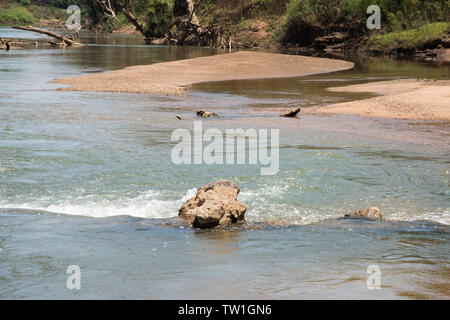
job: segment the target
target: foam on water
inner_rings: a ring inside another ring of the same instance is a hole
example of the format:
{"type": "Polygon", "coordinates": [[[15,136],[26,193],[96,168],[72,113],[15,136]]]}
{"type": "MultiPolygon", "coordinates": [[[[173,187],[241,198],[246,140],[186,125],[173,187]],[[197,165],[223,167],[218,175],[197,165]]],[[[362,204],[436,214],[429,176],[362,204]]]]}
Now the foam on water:
{"type": "Polygon", "coordinates": [[[447,225],[450,225],[450,208],[446,208],[441,212],[426,212],[412,215],[405,212],[396,212],[388,216],[391,221],[416,221],[427,220],[447,225]]]}
{"type": "MultiPolygon", "coordinates": [[[[182,196],[177,192],[172,191],[150,190],[141,193],[135,197],[116,197],[97,194],[68,197],[55,201],[48,197],[44,197],[19,203],[12,203],[5,201],[0,201],[0,208],[10,208],[52,212],[60,214],[76,215],[94,218],[100,218],[118,216],[128,216],[151,219],[161,219],[177,217],[179,209],[184,202],[196,194],[197,189],[193,188],[189,190],[182,196]]],[[[246,220],[253,222],[270,221],[278,221],[301,225],[307,225],[331,219],[336,219],[351,211],[352,204],[345,205],[340,207],[316,207],[309,205],[299,205],[295,203],[283,202],[283,194],[289,186],[281,186],[276,185],[258,190],[250,190],[242,191],[237,199],[248,206],[246,220]]],[[[426,220],[443,224],[450,225],[450,209],[446,208],[435,212],[411,212],[412,210],[400,210],[391,205],[382,208],[384,216],[388,221],[417,221],[426,220]]]]}
{"type": "Polygon", "coordinates": [[[116,216],[130,216],[142,218],[168,218],[176,216],[180,207],[186,200],[195,195],[197,189],[190,189],[181,199],[167,200],[163,199],[163,192],[159,191],[151,190],[144,192],[136,197],[132,198],[123,197],[114,199],[109,199],[103,195],[97,195],[81,196],[76,198],[64,199],[48,204],[48,198],[43,198],[23,203],[10,203],[0,202],[0,207],[7,208],[30,209],[64,214],[84,216],[96,218],[100,218],[116,216]]]}

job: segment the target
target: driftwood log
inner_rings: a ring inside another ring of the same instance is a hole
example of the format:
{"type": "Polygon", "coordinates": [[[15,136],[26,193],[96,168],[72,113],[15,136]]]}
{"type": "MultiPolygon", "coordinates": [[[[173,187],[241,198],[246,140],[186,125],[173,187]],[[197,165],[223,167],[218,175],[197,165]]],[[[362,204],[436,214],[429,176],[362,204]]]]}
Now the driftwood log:
{"type": "Polygon", "coordinates": [[[47,35],[61,41],[62,42],[66,45],[69,46],[82,46],[83,44],[77,42],[55,33],[47,30],[44,30],[36,28],[30,26],[26,27],[17,26],[14,26],[11,28],[34,32],[47,35]]]}
{"type": "Polygon", "coordinates": [[[289,112],[282,114],[279,116],[286,117],[296,117],[299,113],[301,110],[301,108],[297,108],[297,109],[289,111],[289,112]]]}
{"type": "Polygon", "coordinates": [[[1,38],[0,39],[0,49],[10,50],[11,48],[10,42],[9,40],[5,40],[1,38]]]}

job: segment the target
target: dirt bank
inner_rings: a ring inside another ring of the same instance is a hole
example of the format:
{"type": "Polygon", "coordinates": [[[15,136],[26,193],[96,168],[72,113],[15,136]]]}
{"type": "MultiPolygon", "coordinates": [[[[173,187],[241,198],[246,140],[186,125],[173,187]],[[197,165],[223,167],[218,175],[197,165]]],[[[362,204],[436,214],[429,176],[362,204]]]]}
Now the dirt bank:
{"type": "Polygon", "coordinates": [[[56,79],[55,83],[70,85],[72,86],[61,90],[143,93],[149,93],[169,95],[183,95],[188,86],[196,83],[218,81],[269,78],[296,77],[351,69],[355,64],[347,61],[301,56],[241,51],[230,54],[226,54],[147,65],[129,67],[125,69],[65,79],[56,79]]]}
{"type": "Polygon", "coordinates": [[[333,88],[329,88],[329,90],[343,92],[369,92],[377,94],[381,96],[363,100],[336,104],[310,109],[305,112],[313,112],[362,115],[388,118],[401,119],[432,120],[443,120],[450,121],[450,81],[431,81],[423,80],[407,79],[403,80],[386,81],[333,88]]]}

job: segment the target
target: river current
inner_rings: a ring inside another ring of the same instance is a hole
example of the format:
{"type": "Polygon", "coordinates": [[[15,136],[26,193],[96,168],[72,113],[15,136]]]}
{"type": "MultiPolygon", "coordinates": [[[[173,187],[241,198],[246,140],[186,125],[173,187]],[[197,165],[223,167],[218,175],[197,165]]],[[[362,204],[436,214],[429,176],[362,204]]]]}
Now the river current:
{"type": "MultiPolygon", "coordinates": [[[[329,87],[402,78],[449,78],[450,64],[381,58],[349,58],[357,63],[353,70],[301,78],[231,81],[195,85],[185,98],[138,94],[57,91],[61,86],[50,82],[55,79],[140,65],[224,53],[216,48],[145,46],[139,37],[113,35],[99,37],[85,36],[81,39],[87,46],[69,49],[23,49],[0,53],[0,299],[32,298],[101,299],[253,298],[290,299],[313,298],[450,298],[449,123],[438,121],[391,120],[344,115],[302,115],[299,120],[280,118],[273,108],[298,106],[307,107],[364,98],[372,95],[325,91],[329,87]],[[219,114],[217,118],[203,121],[203,129],[216,128],[224,132],[229,128],[280,129],[279,171],[276,175],[262,176],[259,165],[176,165],[171,161],[172,131],[180,128],[193,129],[196,111],[203,108],[219,114]],[[247,224],[220,230],[194,230],[172,222],[183,202],[195,194],[196,188],[218,179],[230,179],[241,187],[239,201],[248,205],[247,224]],[[378,205],[389,222],[368,222],[340,219],[345,213],[378,205]],[[70,265],[79,265],[82,277],[80,290],[67,290],[67,269],[70,265]],[[381,288],[370,290],[367,285],[371,265],[381,269],[381,288]]],[[[34,37],[28,33],[0,26],[0,37],[34,37]]]]}

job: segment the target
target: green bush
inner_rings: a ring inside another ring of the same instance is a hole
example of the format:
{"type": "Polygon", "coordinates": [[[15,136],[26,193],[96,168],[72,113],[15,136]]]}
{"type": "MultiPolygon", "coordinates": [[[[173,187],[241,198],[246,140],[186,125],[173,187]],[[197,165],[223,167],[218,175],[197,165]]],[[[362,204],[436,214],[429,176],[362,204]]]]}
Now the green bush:
{"type": "Polygon", "coordinates": [[[0,8],[0,24],[32,24],[36,20],[34,16],[27,8],[8,4],[8,5],[4,6],[0,8]]]}
{"type": "Polygon", "coordinates": [[[152,0],[151,5],[148,9],[147,16],[145,31],[146,38],[159,38],[164,36],[164,27],[165,23],[169,21],[173,16],[173,9],[171,5],[167,1],[161,0],[152,0]]]}
{"type": "Polygon", "coordinates": [[[133,11],[140,17],[142,17],[142,21],[145,21],[145,38],[159,38],[164,36],[164,27],[165,23],[169,21],[173,16],[173,10],[172,1],[166,0],[142,0],[136,2],[133,7],[133,11]]]}
{"type": "Polygon", "coordinates": [[[83,6],[87,6],[88,5],[88,1],[84,0],[49,0],[45,1],[47,6],[51,6],[59,8],[65,9],[71,5],[77,5],[81,7],[83,6]]]}
{"type": "Polygon", "coordinates": [[[445,21],[450,21],[450,0],[291,0],[288,5],[286,12],[284,16],[284,21],[278,31],[278,36],[279,40],[288,38],[295,39],[295,34],[304,32],[301,27],[310,24],[318,24],[326,27],[332,24],[338,24],[352,26],[359,25],[361,32],[369,32],[363,25],[368,16],[366,12],[369,5],[378,5],[382,13],[382,31],[383,33],[415,28],[434,22],[445,21]]]}
{"type": "Polygon", "coordinates": [[[369,43],[373,49],[377,49],[381,51],[389,51],[401,48],[415,48],[423,46],[435,40],[443,39],[450,31],[450,23],[443,22],[439,22],[426,25],[421,27],[399,32],[392,32],[380,35],[372,35],[369,39],[369,43]]]}
{"type": "Polygon", "coordinates": [[[245,17],[264,17],[268,15],[280,14],[280,8],[288,1],[272,0],[251,0],[248,4],[244,9],[242,13],[245,17]]]}
{"type": "Polygon", "coordinates": [[[18,1],[22,6],[26,6],[30,5],[31,1],[29,0],[18,0],[18,1]]]}

